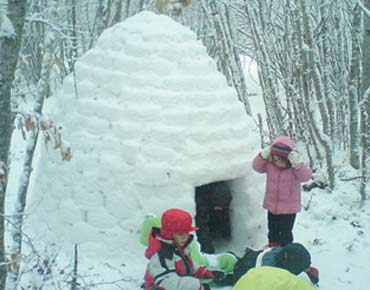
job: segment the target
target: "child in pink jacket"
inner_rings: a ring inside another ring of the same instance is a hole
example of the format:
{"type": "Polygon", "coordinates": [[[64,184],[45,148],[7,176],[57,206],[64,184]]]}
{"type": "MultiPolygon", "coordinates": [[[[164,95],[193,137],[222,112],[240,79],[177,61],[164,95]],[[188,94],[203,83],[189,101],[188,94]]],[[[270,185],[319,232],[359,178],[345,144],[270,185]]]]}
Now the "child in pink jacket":
{"type": "Polygon", "coordinates": [[[292,232],[296,216],[301,208],[301,183],[309,180],[312,175],[310,168],[301,161],[298,153],[294,150],[295,144],[288,136],[281,136],[276,138],[270,146],[262,150],[254,159],[252,165],[255,171],[266,174],[266,188],[263,207],[268,210],[268,234],[269,246],[284,246],[293,241],[293,236],[292,232]]]}

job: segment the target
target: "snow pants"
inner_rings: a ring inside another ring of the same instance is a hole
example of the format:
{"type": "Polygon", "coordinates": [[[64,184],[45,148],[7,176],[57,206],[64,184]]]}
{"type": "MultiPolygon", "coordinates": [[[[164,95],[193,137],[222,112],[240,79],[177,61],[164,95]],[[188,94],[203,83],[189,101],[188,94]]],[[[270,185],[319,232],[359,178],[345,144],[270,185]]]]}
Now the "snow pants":
{"type": "Polygon", "coordinates": [[[286,214],[276,215],[269,212],[267,217],[268,221],[268,237],[269,243],[275,243],[281,246],[284,246],[293,241],[293,233],[292,233],[295,220],[297,214],[286,214]]]}

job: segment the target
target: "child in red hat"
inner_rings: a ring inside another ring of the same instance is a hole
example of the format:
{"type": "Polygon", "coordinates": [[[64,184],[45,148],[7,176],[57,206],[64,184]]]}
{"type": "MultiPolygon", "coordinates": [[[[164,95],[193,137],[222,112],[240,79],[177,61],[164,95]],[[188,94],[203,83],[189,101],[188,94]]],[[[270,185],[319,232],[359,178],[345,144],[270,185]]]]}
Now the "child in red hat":
{"type": "Polygon", "coordinates": [[[168,210],[163,213],[161,220],[162,225],[160,229],[153,227],[149,235],[148,246],[145,252],[145,256],[151,261],[148,264],[144,280],[145,290],[197,290],[208,289],[202,285],[200,279],[211,279],[215,280],[220,271],[210,271],[204,267],[200,267],[194,264],[191,258],[190,249],[189,245],[195,237],[190,232],[199,229],[192,226],[192,218],[190,214],[183,210],[174,208],[168,210]]]}
{"type": "Polygon", "coordinates": [[[296,216],[301,209],[301,183],[309,180],[312,175],[311,169],[300,159],[299,155],[295,150],[295,144],[288,136],[280,136],[275,139],[271,145],[261,151],[254,159],[252,165],[255,171],[266,174],[266,188],[263,206],[268,212],[268,237],[270,246],[284,246],[293,241],[293,236],[292,232],[296,216]]]}

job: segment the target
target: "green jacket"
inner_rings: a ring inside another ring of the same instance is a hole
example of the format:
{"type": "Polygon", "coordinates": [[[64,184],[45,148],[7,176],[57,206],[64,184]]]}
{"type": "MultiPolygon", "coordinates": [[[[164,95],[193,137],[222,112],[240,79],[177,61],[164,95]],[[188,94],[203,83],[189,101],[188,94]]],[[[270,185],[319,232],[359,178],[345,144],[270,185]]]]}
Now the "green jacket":
{"type": "Polygon", "coordinates": [[[315,288],[302,279],[281,268],[265,266],[260,266],[262,267],[257,267],[250,270],[244,275],[240,278],[232,290],[315,290],[315,288]]]}

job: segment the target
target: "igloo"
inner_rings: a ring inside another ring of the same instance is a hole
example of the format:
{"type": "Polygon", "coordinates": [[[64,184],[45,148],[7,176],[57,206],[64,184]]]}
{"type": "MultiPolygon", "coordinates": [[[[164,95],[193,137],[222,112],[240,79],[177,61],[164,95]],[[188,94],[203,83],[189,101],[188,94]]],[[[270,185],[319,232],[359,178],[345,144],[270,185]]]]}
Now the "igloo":
{"type": "Polygon", "coordinates": [[[76,64],[77,95],[73,76],[67,77],[62,88],[53,99],[53,105],[49,104],[49,114],[54,121],[63,128],[64,137],[72,146],[73,156],[70,162],[62,162],[60,156],[50,148],[40,145],[40,157],[27,206],[27,224],[33,238],[46,244],[55,243],[71,253],[74,244],[78,244],[83,256],[102,260],[114,257],[127,241],[122,237],[129,235],[135,236],[142,220],[149,213],[159,213],[171,207],[179,207],[195,213],[194,189],[198,186],[218,181],[230,181],[247,175],[250,152],[247,141],[254,125],[246,113],[233,88],[228,86],[224,76],[218,72],[215,63],[207,54],[206,49],[192,31],[167,17],[149,12],[142,12],[103,32],[94,48],[86,53],[76,64]]]}

